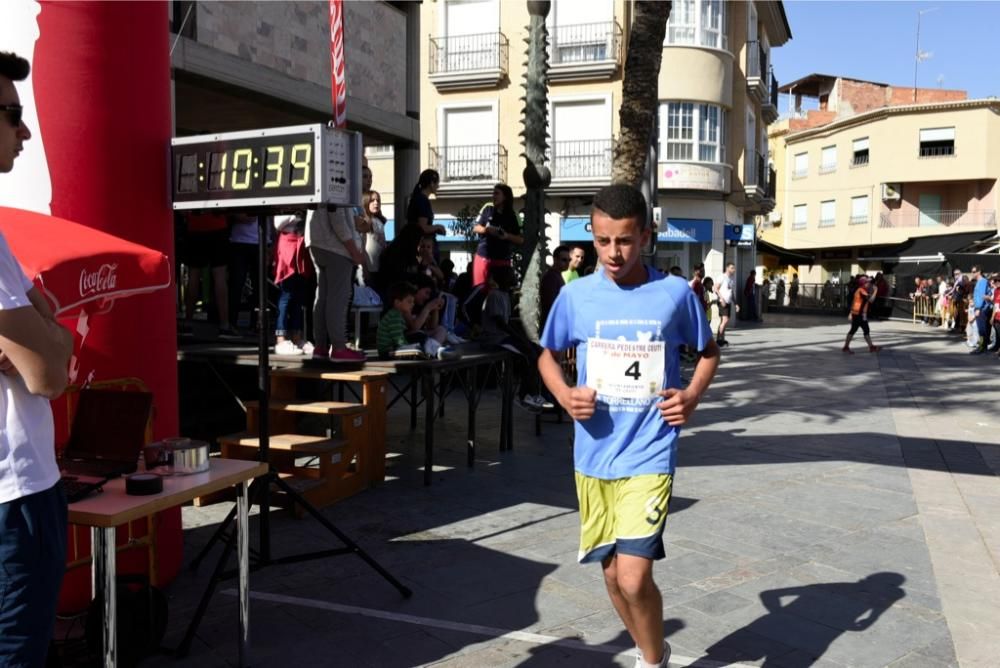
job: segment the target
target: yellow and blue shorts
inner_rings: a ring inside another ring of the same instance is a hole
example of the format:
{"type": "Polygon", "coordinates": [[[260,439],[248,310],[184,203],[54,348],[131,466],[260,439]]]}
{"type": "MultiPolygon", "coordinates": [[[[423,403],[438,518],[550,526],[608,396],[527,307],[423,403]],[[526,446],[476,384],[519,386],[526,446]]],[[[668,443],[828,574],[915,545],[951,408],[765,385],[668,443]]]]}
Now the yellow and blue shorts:
{"type": "Polygon", "coordinates": [[[581,532],[579,556],[580,563],[599,562],[617,553],[632,555],[655,560],[664,558],[665,554],[662,537],[672,486],[672,474],[648,474],[612,480],[598,479],[576,472],[575,477],[581,517],[581,532]]]}

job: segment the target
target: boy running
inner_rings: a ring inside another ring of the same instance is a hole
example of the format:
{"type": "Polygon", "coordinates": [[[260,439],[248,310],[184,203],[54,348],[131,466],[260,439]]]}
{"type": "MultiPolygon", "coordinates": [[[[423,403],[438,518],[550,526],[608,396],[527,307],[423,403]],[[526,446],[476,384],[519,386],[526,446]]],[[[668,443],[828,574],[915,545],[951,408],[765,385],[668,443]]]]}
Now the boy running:
{"type": "Polygon", "coordinates": [[[662,598],[652,578],[652,562],[665,556],[662,536],[675,465],[678,431],[691,415],[716,372],[720,353],[711,335],[702,304],[683,278],[665,276],[641,263],[640,252],[651,235],[644,195],[628,185],[611,185],[595,195],[591,219],[594,242],[602,270],[566,285],[557,297],[543,333],[539,370],[548,388],[576,422],[574,451],[577,489],[581,519],[580,563],[601,562],[610,599],[639,650],[636,667],[666,666],[671,650],[664,639],[662,598]],[[689,386],[681,390],[678,349],[682,344],[701,354],[689,386]],[[576,348],[578,376],[576,387],[567,386],[557,359],[560,352],[572,347],[576,348]]]}
{"type": "Polygon", "coordinates": [[[850,343],[855,333],[860,328],[871,352],[877,352],[881,349],[871,342],[868,320],[868,314],[870,306],[877,296],[877,292],[871,285],[870,279],[866,276],[859,276],[857,286],[852,297],[851,308],[849,318],[851,326],[842,349],[843,353],[854,354],[850,349],[850,343]]]}

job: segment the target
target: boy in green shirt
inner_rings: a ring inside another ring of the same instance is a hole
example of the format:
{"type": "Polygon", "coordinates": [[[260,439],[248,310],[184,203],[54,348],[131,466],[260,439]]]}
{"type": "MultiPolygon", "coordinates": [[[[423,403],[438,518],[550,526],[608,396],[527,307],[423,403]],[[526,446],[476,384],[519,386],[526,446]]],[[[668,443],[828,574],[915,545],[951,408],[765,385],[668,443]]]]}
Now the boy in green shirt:
{"type": "Polygon", "coordinates": [[[384,313],[378,324],[376,345],[380,359],[388,359],[398,349],[409,345],[405,335],[407,327],[406,322],[412,311],[417,290],[413,284],[406,282],[397,282],[390,286],[388,293],[388,300],[391,305],[384,313]]]}

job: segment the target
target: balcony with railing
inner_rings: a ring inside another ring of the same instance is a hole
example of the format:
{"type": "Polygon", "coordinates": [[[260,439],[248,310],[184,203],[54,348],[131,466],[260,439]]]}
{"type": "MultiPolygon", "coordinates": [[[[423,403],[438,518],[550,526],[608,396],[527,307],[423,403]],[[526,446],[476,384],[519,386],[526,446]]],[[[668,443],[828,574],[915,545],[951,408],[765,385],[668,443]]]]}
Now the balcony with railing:
{"type": "Polygon", "coordinates": [[[609,79],[613,77],[621,64],[622,42],[622,29],[616,21],[556,26],[551,30],[550,63],[548,75],[550,81],[574,81],[588,79],[609,79]]]}
{"type": "Polygon", "coordinates": [[[745,71],[748,91],[759,104],[764,104],[771,94],[771,82],[772,72],[770,68],[769,55],[758,40],[751,40],[746,43],[746,67],[745,71]]]}
{"type": "Polygon", "coordinates": [[[549,153],[549,167],[553,180],[547,190],[560,194],[591,194],[601,187],[610,183],[614,139],[608,139],[553,141],[549,153]]]}
{"type": "Polygon", "coordinates": [[[760,213],[768,213],[774,208],[775,204],[773,184],[776,179],[774,170],[769,167],[765,156],[758,151],[754,151],[745,158],[744,167],[744,190],[750,206],[756,206],[760,209],[760,213]]]}
{"type": "Polygon", "coordinates": [[[769,72],[769,94],[766,100],[762,103],[761,110],[762,117],[765,124],[769,124],[774,122],[779,118],[778,101],[778,91],[779,85],[773,74],[773,67],[769,72]]]}
{"type": "Polygon", "coordinates": [[[438,194],[490,194],[496,182],[507,182],[507,149],[498,143],[478,145],[446,146],[430,147],[429,156],[430,167],[438,171],[441,178],[438,194]]]}
{"type": "Polygon", "coordinates": [[[509,45],[507,36],[500,32],[467,35],[459,35],[431,38],[429,44],[429,79],[440,90],[468,88],[485,88],[497,86],[507,77],[509,45]]]}
{"type": "Polygon", "coordinates": [[[927,210],[923,211],[905,210],[898,210],[881,213],[879,227],[883,229],[894,229],[913,228],[930,231],[937,229],[976,230],[997,229],[996,211],[992,209],[980,209],[978,210],[927,210]]]}

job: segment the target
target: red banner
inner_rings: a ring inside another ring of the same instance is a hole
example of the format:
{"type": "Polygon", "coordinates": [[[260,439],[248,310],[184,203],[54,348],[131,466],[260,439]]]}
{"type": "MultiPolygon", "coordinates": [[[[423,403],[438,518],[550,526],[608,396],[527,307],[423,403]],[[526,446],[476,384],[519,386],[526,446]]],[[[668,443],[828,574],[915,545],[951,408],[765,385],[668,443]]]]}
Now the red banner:
{"type": "Polygon", "coordinates": [[[346,110],[347,92],[346,73],[344,53],[344,39],[343,0],[330,0],[331,69],[331,86],[333,106],[333,115],[335,126],[341,128],[346,127],[347,114],[346,110]]]}

